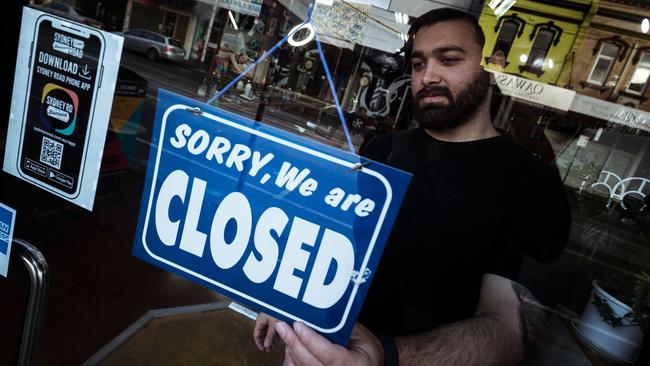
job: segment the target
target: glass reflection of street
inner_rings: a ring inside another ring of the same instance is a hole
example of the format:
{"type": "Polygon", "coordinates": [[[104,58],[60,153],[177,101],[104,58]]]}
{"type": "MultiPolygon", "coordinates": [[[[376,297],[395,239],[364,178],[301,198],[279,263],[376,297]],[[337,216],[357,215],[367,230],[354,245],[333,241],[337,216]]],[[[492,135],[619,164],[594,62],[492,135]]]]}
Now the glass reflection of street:
{"type": "MultiPolygon", "coordinates": [[[[343,149],[348,149],[342,126],[324,126],[318,123],[320,110],[313,106],[315,102],[326,103],[296,92],[286,91],[279,88],[268,88],[266,95],[266,102],[262,122],[277,128],[326,144],[343,149]]],[[[197,92],[205,75],[204,71],[186,64],[155,61],[151,61],[139,54],[125,51],[122,57],[121,66],[129,69],[146,79],[148,86],[145,104],[145,113],[151,113],[150,117],[143,118],[143,122],[150,123],[153,119],[153,112],[156,100],[157,91],[160,87],[194,99],[201,99],[197,92]]],[[[218,107],[254,119],[260,106],[260,92],[254,92],[252,99],[243,97],[245,91],[234,88],[218,101],[218,107]]],[[[362,142],[362,135],[352,133],[353,143],[357,146],[362,142]]],[[[148,143],[149,138],[140,137],[139,142],[148,143]]],[[[151,126],[144,126],[146,131],[150,134],[151,126]]],[[[146,162],[146,156],[142,156],[142,163],[146,162]]]]}

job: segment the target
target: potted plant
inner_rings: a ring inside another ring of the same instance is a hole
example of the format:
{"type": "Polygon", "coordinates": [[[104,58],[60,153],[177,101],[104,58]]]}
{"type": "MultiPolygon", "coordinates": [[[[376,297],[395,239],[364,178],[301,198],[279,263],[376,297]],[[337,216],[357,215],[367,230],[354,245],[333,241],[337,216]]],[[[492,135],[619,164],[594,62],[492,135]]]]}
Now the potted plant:
{"type": "Polygon", "coordinates": [[[602,355],[619,362],[630,363],[635,362],[640,350],[644,334],[650,330],[650,274],[643,272],[641,275],[637,275],[632,288],[626,291],[623,286],[614,285],[614,282],[608,281],[601,283],[595,279],[592,283],[593,287],[591,295],[581,317],[576,323],[576,332],[583,342],[602,355]]]}

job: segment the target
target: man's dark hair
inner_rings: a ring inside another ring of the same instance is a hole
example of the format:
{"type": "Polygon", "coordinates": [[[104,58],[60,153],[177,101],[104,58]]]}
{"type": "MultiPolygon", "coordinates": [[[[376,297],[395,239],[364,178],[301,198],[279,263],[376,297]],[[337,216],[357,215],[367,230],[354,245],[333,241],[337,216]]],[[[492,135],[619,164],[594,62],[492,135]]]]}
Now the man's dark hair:
{"type": "Polygon", "coordinates": [[[412,24],[408,33],[408,39],[403,50],[405,51],[406,60],[410,59],[415,35],[421,28],[431,26],[444,21],[461,21],[471,25],[474,31],[474,36],[476,41],[482,49],[485,44],[485,34],[480,26],[476,17],[466,12],[451,8],[439,8],[430,11],[418,17],[412,24]]]}

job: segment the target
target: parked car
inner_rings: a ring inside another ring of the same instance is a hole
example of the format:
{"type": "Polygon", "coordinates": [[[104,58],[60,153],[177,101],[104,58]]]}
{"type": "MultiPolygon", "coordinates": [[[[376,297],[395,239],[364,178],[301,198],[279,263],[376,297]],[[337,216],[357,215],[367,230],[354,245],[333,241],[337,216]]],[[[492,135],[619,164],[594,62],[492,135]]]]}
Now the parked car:
{"type": "Polygon", "coordinates": [[[88,17],[85,11],[67,4],[55,2],[53,2],[43,5],[34,5],[34,7],[40,10],[48,12],[77,22],[101,29],[105,28],[105,26],[101,21],[88,17]]]}
{"type": "MultiPolygon", "coordinates": [[[[341,126],[341,123],[336,105],[329,105],[324,107],[319,111],[318,122],[319,127],[331,137],[341,126]]],[[[351,134],[359,134],[362,132],[364,125],[364,118],[358,113],[343,112],[346,121],[348,129],[351,134]]]]}
{"type": "Polygon", "coordinates": [[[114,32],[124,37],[124,48],[134,51],[146,54],[147,58],[151,60],[165,59],[170,61],[179,62],[183,60],[186,52],[182,44],[179,40],[143,29],[131,29],[125,32],[114,32]]]}

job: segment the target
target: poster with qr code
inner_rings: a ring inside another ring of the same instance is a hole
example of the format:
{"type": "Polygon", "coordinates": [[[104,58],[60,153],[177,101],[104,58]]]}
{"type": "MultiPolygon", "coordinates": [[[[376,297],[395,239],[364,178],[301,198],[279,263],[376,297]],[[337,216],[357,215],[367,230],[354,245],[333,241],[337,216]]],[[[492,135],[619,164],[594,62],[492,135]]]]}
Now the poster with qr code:
{"type": "Polygon", "coordinates": [[[25,6],[23,13],[9,124],[3,169],[11,174],[91,211],[93,207],[94,200],[119,66],[123,41],[122,37],[30,8],[25,6]]]}

